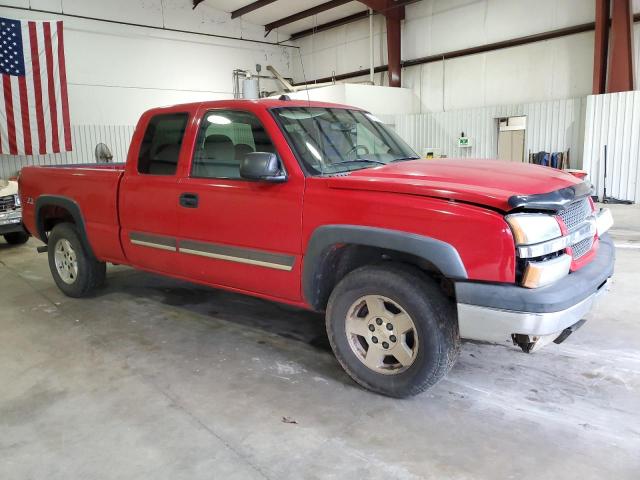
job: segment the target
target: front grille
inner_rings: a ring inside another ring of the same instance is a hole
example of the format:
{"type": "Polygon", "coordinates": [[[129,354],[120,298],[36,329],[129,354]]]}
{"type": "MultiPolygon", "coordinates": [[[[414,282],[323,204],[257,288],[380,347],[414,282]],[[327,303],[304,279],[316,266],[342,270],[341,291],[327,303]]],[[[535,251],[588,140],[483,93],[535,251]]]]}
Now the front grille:
{"type": "MultiPolygon", "coordinates": [[[[570,204],[567,208],[559,212],[558,214],[565,224],[569,233],[580,227],[593,215],[591,204],[588,198],[584,198],[570,204]]],[[[576,260],[580,258],[590,251],[593,245],[594,237],[588,237],[572,245],[573,259],[576,260]]]]}
{"type": "Polygon", "coordinates": [[[558,214],[562,219],[569,231],[571,231],[582,224],[592,214],[591,205],[587,197],[572,203],[558,214]]]}
{"type": "Polygon", "coordinates": [[[578,259],[580,258],[590,251],[593,245],[594,237],[589,237],[578,242],[572,246],[573,258],[578,259]]]}
{"type": "Polygon", "coordinates": [[[9,210],[13,210],[16,208],[15,203],[15,199],[14,195],[12,195],[8,196],[0,197],[0,212],[4,212],[9,210]]]}

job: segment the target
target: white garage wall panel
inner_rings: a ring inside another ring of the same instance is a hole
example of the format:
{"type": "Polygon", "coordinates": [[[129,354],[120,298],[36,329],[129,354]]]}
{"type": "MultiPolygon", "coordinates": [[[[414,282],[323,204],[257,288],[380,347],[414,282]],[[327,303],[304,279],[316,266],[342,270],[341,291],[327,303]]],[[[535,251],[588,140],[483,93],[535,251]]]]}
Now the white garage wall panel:
{"type": "MultiPolygon", "coordinates": [[[[594,36],[592,31],[540,42],[411,67],[403,69],[403,86],[412,89],[420,101],[421,112],[438,111],[526,103],[587,96],[592,90],[594,36]]],[[[407,60],[559,29],[594,21],[594,0],[422,0],[406,7],[406,19],[403,25],[402,59],[407,60]]],[[[363,20],[298,40],[307,80],[368,68],[369,48],[368,22],[363,20]]],[[[384,20],[376,15],[374,50],[375,65],[386,64],[386,42],[384,20]]],[[[636,88],[640,89],[640,23],[634,23],[636,88]]],[[[296,81],[303,81],[301,65],[296,52],[292,65],[296,81]]],[[[375,74],[376,84],[386,84],[387,73],[375,74]]],[[[640,0],[633,0],[634,13],[640,13],[640,0]]],[[[368,76],[347,81],[368,80],[368,76]]]]}
{"type": "Polygon", "coordinates": [[[125,162],[130,141],[135,127],[131,125],[74,125],[71,130],[73,151],[57,154],[26,156],[0,156],[0,178],[9,178],[16,175],[23,166],[30,165],[56,165],[90,163],[96,162],[94,154],[95,148],[98,143],[105,143],[110,149],[113,155],[113,162],[125,162]]]}
{"type": "MultiPolygon", "coordinates": [[[[71,120],[71,124],[108,125],[134,124],[142,112],[152,107],[193,101],[232,98],[232,70],[238,68],[254,70],[256,64],[273,65],[285,75],[289,74],[290,51],[295,49],[281,46],[157,29],[163,27],[189,31],[270,41],[278,39],[273,34],[265,39],[263,27],[229,19],[230,15],[203,4],[193,11],[191,0],[64,0],[64,14],[87,16],[150,26],[154,29],[77,18],[69,16],[0,7],[0,16],[22,19],[56,19],[65,21],[65,49],[71,120]]],[[[31,1],[33,8],[61,11],[60,2],[49,0],[31,1]]],[[[27,8],[28,0],[13,2],[27,8]]]]}
{"type": "Polygon", "coordinates": [[[551,151],[565,151],[569,148],[571,166],[575,168],[581,166],[584,131],[584,115],[586,99],[582,98],[515,105],[507,105],[408,115],[383,116],[385,123],[392,124],[398,133],[422,155],[427,148],[439,148],[441,154],[451,157],[482,158],[495,158],[497,154],[498,117],[527,116],[527,123],[525,152],[551,151]],[[473,141],[473,146],[469,148],[459,148],[456,141],[462,132],[473,141]]]}
{"type": "MultiPolygon", "coordinates": [[[[245,38],[262,41],[278,41],[276,32],[264,38],[264,27],[250,24],[240,19],[231,21],[229,14],[211,7],[215,2],[205,3],[192,10],[192,0],[12,0],[2,2],[0,16],[19,19],[63,20],[65,28],[65,50],[71,122],[78,137],[74,142],[74,149],[84,147],[82,152],[75,151],[67,155],[36,156],[31,160],[25,157],[0,156],[0,177],[15,173],[17,168],[28,163],[64,163],[68,161],[93,161],[93,137],[83,138],[84,132],[107,132],[108,128],[131,129],[143,111],[153,107],[187,102],[233,98],[232,70],[237,68],[254,70],[256,64],[273,65],[285,76],[289,75],[291,55],[296,48],[157,29],[163,27],[195,32],[245,38]],[[76,18],[68,15],[77,15],[150,26],[155,29],[76,18]],[[45,13],[26,10],[30,7],[55,13],[45,13]],[[90,145],[91,151],[87,158],[86,152],[90,145]],[[55,14],[64,11],[65,15],[55,14]]],[[[120,143],[107,143],[117,151],[123,151],[120,143]]],[[[260,82],[266,89],[274,89],[274,83],[260,82]]]]}
{"type": "Polygon", "coordinates": [[[640,91],[590,96],[587,100],[584,151],[584,169],[588,171],[590,181],[595,185],[598,195],[602,197],[605,185],[605,146],[607,147],[606,186],[608,196],[636,202],[640,201],[640,169],[638,165],[640,161],[640,91]]]}

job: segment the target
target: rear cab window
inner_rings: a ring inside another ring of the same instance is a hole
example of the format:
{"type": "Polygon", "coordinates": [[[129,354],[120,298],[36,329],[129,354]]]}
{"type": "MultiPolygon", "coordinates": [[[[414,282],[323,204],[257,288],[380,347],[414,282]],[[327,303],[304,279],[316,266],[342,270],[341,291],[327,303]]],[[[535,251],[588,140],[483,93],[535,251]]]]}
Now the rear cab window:
{"type": "Polygon", "coordinates": [[[188,120],[188,113],[172,113],[170,114],[162,114],[152,117],[148,124],[140,146],[138,161],[138,170],[139,174],[161,175],[170,176],[176,174],[180,151],[188,120]]]}

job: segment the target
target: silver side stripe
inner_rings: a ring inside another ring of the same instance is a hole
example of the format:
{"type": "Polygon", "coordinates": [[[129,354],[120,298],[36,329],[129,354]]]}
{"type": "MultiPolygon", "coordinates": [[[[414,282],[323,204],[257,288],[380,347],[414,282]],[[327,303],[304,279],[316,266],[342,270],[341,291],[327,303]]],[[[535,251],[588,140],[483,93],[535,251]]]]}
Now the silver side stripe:
{"type": "Polygon", "coordinates": [[[175,247],[168,246],[154,243],[140,240],[137,240],[131,239],[131,243],[136,245],[149,247],[163,250],[172,251],[176,251],[175,247]]]}
{"type": "Polygon", "coordinates": [[[136,245],[216,259],[252,265],[286,271],[291,271],[295,263],[294,256],[252,249],[228,246],[196,241],[187,240],[178,242],[172,238],[143,233],[131,232],[129,236],[131,243],[136,245]]]}
{"type": "Polygon", "coordinates": [[[279,264],[246,258],[236,257],[225,255],[182,248],[178,249],[181,253],[185,253],[195,255],[224,260],[240,263],[255,265],[286,271],[292,271],[293,266],[279,264]]]}
{"type": "Polygon", "coordinates": [[[180,242],[179,251],[184,253],[235,262],[288,271],[292,271],[295,261],[295,257],[293,256],[245,248],[236,247],[214,244],[203,242],[185,240],[180,242]]]}
{"type": "Polygon", "coordinates": [[[177,251],[177,243],[174,238],[138,232],[130,232],[129,237],[132,244],[170,251],[177,251]]]}

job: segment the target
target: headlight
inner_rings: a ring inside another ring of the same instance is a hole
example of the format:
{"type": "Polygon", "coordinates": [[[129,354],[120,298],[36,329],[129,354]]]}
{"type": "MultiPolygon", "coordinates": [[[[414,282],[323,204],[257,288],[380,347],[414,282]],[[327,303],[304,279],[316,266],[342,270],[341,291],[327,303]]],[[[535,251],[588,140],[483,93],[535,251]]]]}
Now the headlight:
{"type": "Polygon", "coordinates": [[[21,202],[20,197],[19,195],[15,195],[15,205],[16,207],[20,207],[21,206],[21,202]]]}
{"type": "Polygon", "coordinates": [[[560,226],[554,216],[545,214],[525,213],[507,215],[505,218],[510,226],[513,233],[516,245],[528,245],[535,244],[553,239],[562,236],[560,226]]]}

